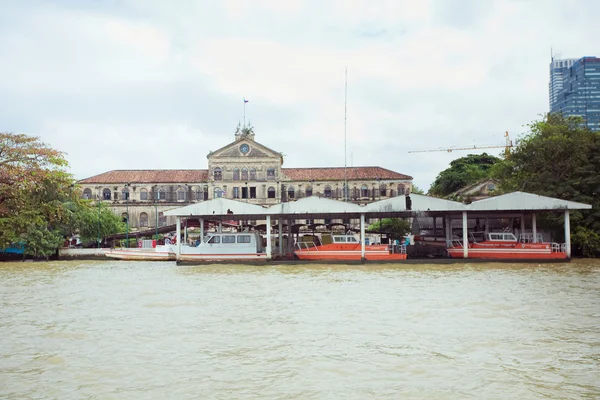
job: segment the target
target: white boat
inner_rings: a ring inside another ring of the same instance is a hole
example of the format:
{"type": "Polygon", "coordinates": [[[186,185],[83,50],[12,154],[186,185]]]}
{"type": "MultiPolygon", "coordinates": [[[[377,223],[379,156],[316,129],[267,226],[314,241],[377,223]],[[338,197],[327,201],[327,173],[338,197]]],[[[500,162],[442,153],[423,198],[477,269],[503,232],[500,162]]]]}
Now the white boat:
{"type": "MultiPolygon", "coordinates": [[[[267,260],[267,255],[264,249],[260,235],[256,232],[209,232],[197,246],[181,246],[179,261],[238,261],[267,260]]],[[[177,251],[176,246],[172,247],[177,251]]]]}
{"type": "Polygon", "coordinates": [[[157,245],[155,240],[141,240],[138,248],[117,248],[106,250],[104,252],[105,256],[111,258],[123,260],[152,261],[168,261],[176,259],[175,251],[177,251],[174,244],[157,245]]]}

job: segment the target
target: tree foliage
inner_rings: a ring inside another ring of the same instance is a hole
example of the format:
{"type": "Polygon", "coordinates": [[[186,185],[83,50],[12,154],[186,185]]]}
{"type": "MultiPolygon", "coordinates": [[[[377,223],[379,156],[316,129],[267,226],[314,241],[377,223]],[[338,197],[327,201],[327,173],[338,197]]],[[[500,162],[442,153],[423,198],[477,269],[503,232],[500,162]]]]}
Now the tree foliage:
{"type": "Polygon", "coordinates": [[[452,161],[449,168],[439,173],[429,190],[429,193],[434,196],[445,197],[464,187],[477,182],[490,176],[493,166],[501,160],[497,157],[484,153],[477,155],[468,155],[452,161]]]}
{"type": "MultiPolygon", "coordinates": [[[[38,138],[22,134],[0,133],[0,248],[7,248],[13,243],[24,243],[26,253],[39,258],[53,254],[66,237],[77,231],[86,230],[88,222],[86,216],[92,207],[87,201],[81,200],[79,191],[71,174],[65,172],[68,165],[63,153],[50,147],[38,138]]],[[[119,228],[112,222],[108,222],[104,233],[119,228]]]]}
{"type": "Polygon", "coordinates": [[[385,233],[389,238],[393,240],[397,239],[399,240],[403,238],[407,234],[411,231],[410,223],[406,220],[398,218],[384,218],[369,226],[368,231],[385,233]]]}
{"type": "MultiPolygon", "coordinates": [[[[500,190],[505,191],[514,191],[519,190],[552,197],[592,204],[593,210],[571,213],[574,253],[590,256],[600,256],[600,135],[582,126],[580,118],[564,117],[559,114],[548,114],[543,120],[530,123],[530,133],[520,140],[510,157],[497,164],[494,168],[493,175],[500,180],[500,190]]],[[[562,230],[562,216],[551,216],[546,219],[550,226],[555,226],[558,235],[562,230]]]]}

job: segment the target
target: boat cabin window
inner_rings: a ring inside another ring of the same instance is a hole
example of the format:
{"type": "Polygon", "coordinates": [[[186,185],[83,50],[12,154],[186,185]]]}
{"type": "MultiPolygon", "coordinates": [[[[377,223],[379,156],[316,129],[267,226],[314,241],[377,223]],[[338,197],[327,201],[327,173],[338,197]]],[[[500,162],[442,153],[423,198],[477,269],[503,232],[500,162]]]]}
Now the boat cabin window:
{"type": "Polygon", "coordinates": [[[489,235],[489,239],[491,240],[500,241],[515,241],[517,240],[513,233],[490,233],[489,235]]]}
{"type": "Polygon", "coordinates": [[[209,237],[208,243],[212,244],[216,244],[220,243],[220,236],[211,236],[213,237],[209,237]]]}
{"type": "Polygon", "coordinates": [[[237,243],[251,243],[251,236],[249,235],[241,235],[237,236],[237,243]]]}
{"type": "Polygon", "coordinates": [[[334,238],[334,242],[339,243],[345,243],[346,241],[346,237],[342,236],[335,236],[334,238]]]}
{"type": "Polygon", "coordinates": [[[350,242],[354,243],[358,242],[356,238],[354,237],[347,237],[347,241],[350,242]]]}
{"type": "Polygon", "coordinates": [[[222,238],[222,243],[235,243],[235,236],[231,235],[224,235],[222,238]]]}

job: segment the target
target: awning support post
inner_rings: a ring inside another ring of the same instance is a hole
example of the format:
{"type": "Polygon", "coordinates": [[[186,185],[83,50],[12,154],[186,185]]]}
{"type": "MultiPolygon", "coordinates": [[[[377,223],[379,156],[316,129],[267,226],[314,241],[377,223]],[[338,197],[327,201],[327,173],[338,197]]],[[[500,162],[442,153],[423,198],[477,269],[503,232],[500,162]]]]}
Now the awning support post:
{"type": "Polygon", "coordinates": [[[537,230],[536,215],[534,212],[532,215],[532,229],[533,239],[533,243],[537,243],[537,230]]]}
{"type": "Polygon", "coordinates": [[[364,214],[360,214],[360,231],[361,251],[361,260],[365,260],[365,216],[364,214]]]}
{"type": "Polygon", "coordinates": [[[567,258],[570,259],[571,257],[571,250],[570,229],[570,216],[569,211],[567,208],[564,213],[564,219],[565,241],[565,250],[567,258]]]}
{"type": "Polygon", "coordinates": [[[181,252],[181,219],[178,215],[176,218],[176,241],[177,245],[176,250],[176,260],[179,261],[181,252]]]}
{"type": "Polygon", "coordinates": [[[271,258],[272,249],[271,238],[271,216],[267,214],[266,219],[266,247],[267,259],[270,260],[271,258]]]}
{"type": "Polygon", "coordinates": [[[283,231],[282,233],[283,225],[283,220],[280,218],[278,218],[278,239],[279,247],[278,245],[279,252],[279,256],[283,256],[283,231]]]}
{"type": "Polygon", "coordinates": [[[468,258],[468,235],[467,216],[467,212],[463,210],[462,217],[463,241],[463,258],[468,258]]]}
{"type": "Polygon", "coordinates": [[[200,240],[201,242],[204,238],[204,219],[202,218],[200,218],[200,240]]]}

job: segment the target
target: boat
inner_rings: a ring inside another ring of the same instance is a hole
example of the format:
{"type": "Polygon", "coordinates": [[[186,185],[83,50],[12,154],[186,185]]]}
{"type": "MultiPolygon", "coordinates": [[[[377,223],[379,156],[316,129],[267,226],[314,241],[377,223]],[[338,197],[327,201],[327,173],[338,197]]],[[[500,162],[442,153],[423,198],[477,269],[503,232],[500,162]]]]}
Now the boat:
{"type": "Polygon", "coordinates": [[[180,250],[179,261],[244,261],[267,260],[267,254],[264,249],[260,235],[256,232],[209,232],[204,237],[196,246],[182,246],[180,250]]]}
{"type": "MultiPolygon", "coordinates": [[[[301,260],[320,260],[341,261],[362,260],[362,251],[360,241],[350,232],[343,234],[323,234],[321,237],[321,243],[298,241],[295,246],[294,256],[301,260]]],[[[383,244],[376,244],[374,245],[365,245],[365,252],[364,259],[369,260],[386,261],[403,260],[407,258],[405,245],[383,244]]]]}
{"type": "MultiPolygon", "coordinates": [[[[485,259],[509,259],[518,260],[523,259],[528,260],[543,259],[567,259],[565,244],[549,242],[543,242],[540,234],[536,234],[535,241],[532,233],[524,233],[520,235],[519,240],[512,232],[469,232],[468,251],[468,258],[485,259]]],[[[463,258],[463,244],[461,239],[454,235],[447,250],[450,257],[455,258],[463,258]]]]}
{"type": "Polygon", "coordinates": [[[122,260],[151,261],[171,261],[176,259],[176,253],[175,245],[167,240],[167,244],[161,245],[157,244],[156,240],[139,240],[137,248],[117,248],[105,250],[104,253],[106,257],[122,260]]]}

